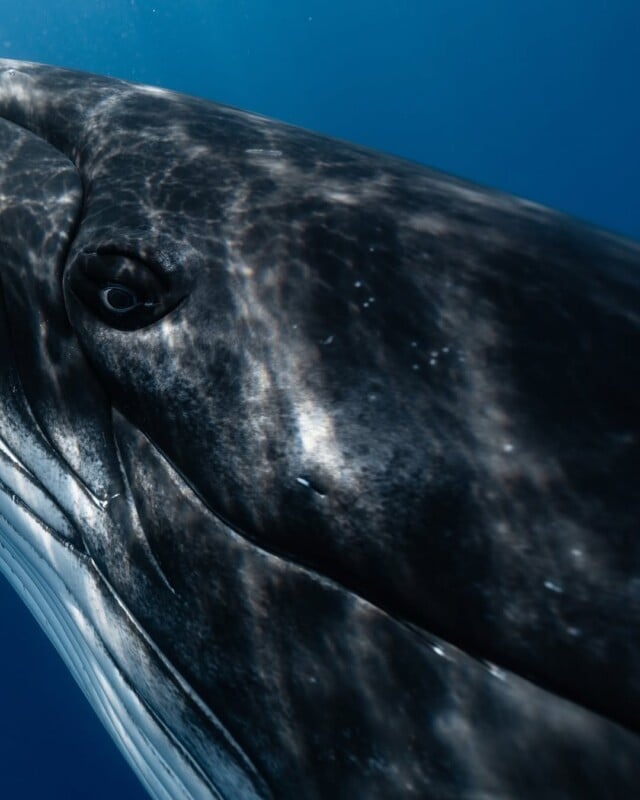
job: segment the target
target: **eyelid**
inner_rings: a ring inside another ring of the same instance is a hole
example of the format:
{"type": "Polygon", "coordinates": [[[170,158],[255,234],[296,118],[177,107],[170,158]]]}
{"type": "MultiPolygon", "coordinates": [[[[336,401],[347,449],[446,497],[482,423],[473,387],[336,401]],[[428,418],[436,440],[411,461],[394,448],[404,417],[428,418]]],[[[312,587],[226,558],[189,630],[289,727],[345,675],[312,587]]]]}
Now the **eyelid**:
{"type": "Polygon", "coordinates": [[[81,257],[102,256],[123,258],[140,264],[147,268],[160,283],[163,289],[171,289],[170,274],[165,267],[156,261],[140,254],[140,253],[127,246],[102,245],[93,250],[82,250],[77,255],[81,257]]]}

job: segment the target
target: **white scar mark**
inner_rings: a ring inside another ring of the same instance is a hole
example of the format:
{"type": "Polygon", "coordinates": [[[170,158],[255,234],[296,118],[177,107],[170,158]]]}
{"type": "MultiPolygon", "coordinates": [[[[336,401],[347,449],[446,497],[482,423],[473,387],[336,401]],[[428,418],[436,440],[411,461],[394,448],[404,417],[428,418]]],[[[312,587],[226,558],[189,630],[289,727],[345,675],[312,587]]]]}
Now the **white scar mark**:
{"type": "Polygon", "coordinates": [[[332,418],[322,406],[311,398],[305,398],[296,405],[295,410],[297,428],[304,462],[316,466],[334,475],[342,471],[344,467],[344,462],[332,418]]]}

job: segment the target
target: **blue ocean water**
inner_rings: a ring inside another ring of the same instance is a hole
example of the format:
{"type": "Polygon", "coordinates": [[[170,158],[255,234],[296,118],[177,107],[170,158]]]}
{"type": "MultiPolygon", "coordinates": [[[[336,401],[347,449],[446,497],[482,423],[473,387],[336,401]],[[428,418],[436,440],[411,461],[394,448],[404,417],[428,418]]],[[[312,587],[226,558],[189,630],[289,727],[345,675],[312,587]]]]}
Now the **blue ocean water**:
{"type": "MultiPolygon", "coordinates": [[[[640,69],[640,3],[636,0],[450,0],[396,0],[384,3],[326,0],[96,0],[80,3],[69,0],[0,0],[0,55],[63,65],[168,87],[243,107],[380,149],[545,203],[640,240],[640,105],[636,99],[640,69]]],[[[43,635],[4,582],[0,583],[0,797],[80,800],[146,797],[43,635]]]]}

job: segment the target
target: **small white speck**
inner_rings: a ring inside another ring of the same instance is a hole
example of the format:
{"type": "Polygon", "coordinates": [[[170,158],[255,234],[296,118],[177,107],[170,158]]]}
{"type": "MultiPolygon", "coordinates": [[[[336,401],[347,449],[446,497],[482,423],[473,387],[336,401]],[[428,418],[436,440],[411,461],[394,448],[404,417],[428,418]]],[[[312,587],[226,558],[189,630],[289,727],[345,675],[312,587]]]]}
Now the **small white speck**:
{"type": "Polygon", "coordinates": [[[580,628],[572,626],[567,629],[568,634],[573,637],[577,637],[580,636],[581,632],[580,628]]]}
{"type": "Polygon", "coordinates": [[[370,302],[366,301],[363,304],[363,306],[364,308],[368,308],[370,304],[368,303],[370,302]]]}
{"type": "Polygon", "coordinates": [[[321,343],[324,345],[329,345],[333,343],[334,339],[334,335],[330,335],[321,343]]]}
{"type": "Polygon", "coordinates": [[[429,362],[431,366],[433,366],[437,365],[437,359],[435,358],[431,358],[429,362]]]}
{"type": "Polygon", "coordinates": [[[371,246],[369,248],[369,252],[371,253],[375,252],[375,247],[371,246]]]}
{"type": "Polygon", "coordinates": [[[430,356],[434,359],[438,357],[438,351],[431,351],[430,356]]]}
{"type": "Polygon", "coordinates": [[[310,484],[308,480],[303,477],[297,477],[296,480],[297,483],[307,488],[310,488],[310,484]]]}
{"type": "Polygon", "coordinates": [[[503,452],[508,453],[510,453],[514,451],[514,445],[511,443],[504,443],[502,447],[503,452]]]}
{"type": "Polygon", "coordinates": [[[571,555],[576,558],[580,558],[584,555],[583,554],[582,550],[578,548],[573,548],[571,551],[571,555]]]}
{"type": "Polygon", "coordinates": [[[368,398],[369,402],[375,402],[377,399],[377,395],[372,393],[368,395],[368,398]]]}
{"type": "Polygon", "coordinates": [[[506,673],[496,665],[488,662],[488,668],[491,675],[496,678],[503,681],[506,679],[506,673]]]}
{"type": "Polygon", "coordinates": [[[544,587],[548,590],[555,593],[560,594],[563,592],[562,587],[558,584],[550,580],[546,580],[544,583],[544,587]]]}
{"type": "Polygon", "coordinates": [[[445,652],[443,648],[439,645],[433,645],[432,648],[433,652],[437,655],[441,657],[445,657],[445,652]]]}
{"type": "Polygon", "coordinates": [[[359,288],[362,286],[362,282],[358,280],[354,283],[354,287],[359,288]]]}
{"type": "Polygon", "coordinates": [[[447,345],[446,347],[443,347],[442,350],[443,353],[448,353],[450,349],[447,345]]]}
{"type": "Polygon", "coordinates": [[[419,370],[419,364],[415,363],[412,364],[412,369],[415,371],[419,370]]]}
{"type": "Polygon", "coordinates": [[[368,300],[369,303],[372,304],[375,302],[375,298],[373,297],[369,297],[368,300]]]}
{"type": "Polygon", "coordinates": [[[413,348],[417,348],[418,344],[418,342],[416,341],[412,341],[411,343],[411,347],[413,348]]]}

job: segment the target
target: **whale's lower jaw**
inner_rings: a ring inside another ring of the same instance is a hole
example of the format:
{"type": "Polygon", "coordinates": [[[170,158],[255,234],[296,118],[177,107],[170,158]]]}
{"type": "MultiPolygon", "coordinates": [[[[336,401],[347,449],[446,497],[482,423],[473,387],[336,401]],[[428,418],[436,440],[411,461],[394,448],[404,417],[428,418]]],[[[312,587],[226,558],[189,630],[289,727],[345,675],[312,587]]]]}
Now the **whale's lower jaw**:
{"type": "MultiPolygon", "coordinates": [[[[189,753],[181,740],[181,731],[170,730],[161,717],[180,718],[186,728],[198,713],[196,697],[176,673],[167,681],[170,667],[135,623],[90,559],[59,540],[13,496],[0,490],[0,570],[24,602],[56,649],[105,727],[152,797],[158,800],[213,800],[231,798],[252,800],[259,798],[240,769],[225,756],[224,750],[204,741],[189,744],[189,753]],[[216,785],[204,772],[191,754],[198,752],[216,767],[216,785]],[[137,675],[136,686],[145,686],[150,696],[143,699],[133,685],[132,677],[137,675]],[[140,681],[141,670],[146,678],[140,681]]],[[[228,737],[222,728],[219,733],[221,740],[228,737]]]]}

